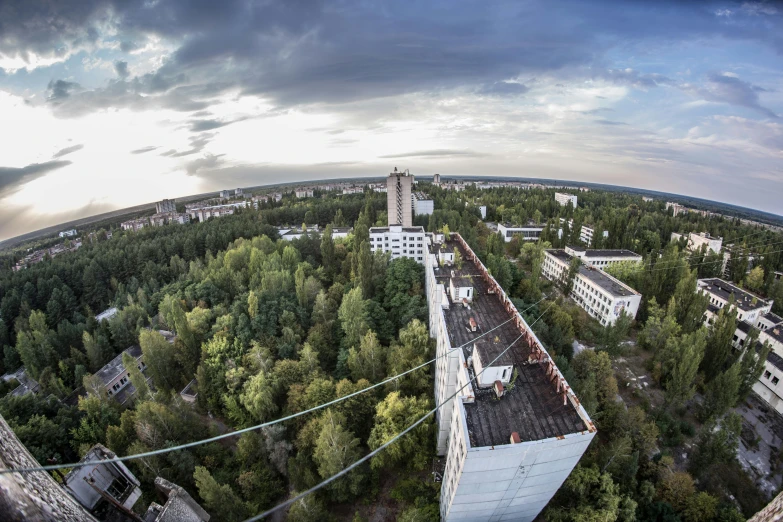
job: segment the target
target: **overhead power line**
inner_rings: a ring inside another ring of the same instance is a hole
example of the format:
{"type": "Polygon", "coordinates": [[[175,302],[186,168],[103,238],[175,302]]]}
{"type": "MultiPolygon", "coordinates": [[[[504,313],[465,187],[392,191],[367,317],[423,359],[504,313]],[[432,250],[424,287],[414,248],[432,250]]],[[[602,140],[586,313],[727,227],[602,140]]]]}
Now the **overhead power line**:
{"type": "MultiPolygon", "coordinates": [[[[190,448],[236,436],[297,418],[304,415],[323,409],[387,384],[425,367],[443,357],[470,344],[514,320],[514,319],[510,319],[477,336],[467,343],[449,350],[445,353],[406,371],[347,395],[296,413],[278,419],[208,438],[146,452],[103,460],[89,461],[74,463],[48,465],[30,468],[0,469],[0,475],[11,473],[24,473],[78,468],[91,465],[103,464],[128,461],[151,457],[172,452],[190,448]]],[[[544,296],[540,300],[526,308],[522,313],[528,311],[548,297],[544,296]]]]}
{"type": "MultiPolygon", "coordinates": [[[[279,510],[287,507],[301,499],[311,494],[348,473],[373,457],[420,425],[440,408],[446,404],[454,398],[473,381],[475,380],[495,362],[499,359],[515,344],[524,336],[522,334],[513,341],[494,359],[489,363],[477,374],[476,374],[450,396],[425,414],[401,432],[385,443],[352,464],[313,487],[260,514],[246,520],[245,522],[255,522],[264,518],[279,510]]],[[[531,328],[543,315],[547,313],[554,303],[554,301],[534,322],[529,325],[531,328]]]]}

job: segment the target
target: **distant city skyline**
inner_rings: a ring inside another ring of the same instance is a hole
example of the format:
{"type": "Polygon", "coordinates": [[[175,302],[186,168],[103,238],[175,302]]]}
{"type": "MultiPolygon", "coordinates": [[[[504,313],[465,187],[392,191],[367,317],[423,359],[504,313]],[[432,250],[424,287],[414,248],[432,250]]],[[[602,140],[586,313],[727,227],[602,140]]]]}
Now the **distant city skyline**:
{"type": "Polygon", "coordinates": [[[327,178],[384,177],[396,166],[417,175],[518,176],[611,184],[687,195],[780,214],[783,191],[783,10],[773,2],[496,2],[429,2],[425,4],[246,2],[194,3],[181,0],[134,2],[64,0],[56,3],[4,2],[0,13],[0,239],[95,214],[159,200],[221,189],[327,178]]]}

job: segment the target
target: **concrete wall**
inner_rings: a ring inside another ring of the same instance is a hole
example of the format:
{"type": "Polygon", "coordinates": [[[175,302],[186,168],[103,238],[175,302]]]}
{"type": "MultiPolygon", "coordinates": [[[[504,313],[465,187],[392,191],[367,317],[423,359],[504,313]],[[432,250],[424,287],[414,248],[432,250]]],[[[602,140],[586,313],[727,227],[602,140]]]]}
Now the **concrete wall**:
{"type": "Polygon", "coordinates": [[[595,433],[587,431],[550,439],[497,446],[493,448],[471,448],[466,439],[467,427],[464,421],[464,407],[460,401],[455,407],[457,411],[454,424],[460,425],[462,434],[454,438],[455,446],[454,457],[450,448],[447,466],[452,465],[456,474],[453,491],[448,483],[443,485],[445,495],[441,499],[441,514],[444,521],[533,521],[561,486],[588,447],[595,433]],[[459,452],[461,442],[465,448],[465,456],[461,460],[459,452]]]}

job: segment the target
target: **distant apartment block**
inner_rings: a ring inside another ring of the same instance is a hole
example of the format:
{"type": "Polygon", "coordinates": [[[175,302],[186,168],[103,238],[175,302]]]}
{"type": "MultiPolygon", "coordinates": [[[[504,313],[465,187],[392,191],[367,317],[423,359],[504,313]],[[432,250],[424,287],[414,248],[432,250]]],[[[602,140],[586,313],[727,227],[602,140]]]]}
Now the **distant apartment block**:
{"type": "Polygon", "coordinates": [[[445,404],[436,411],[437,453],[446,457],[440,495],[440,514],[443,521],[533,521],[564,482],[595,436],[596,428],[544,347],[486,268],[458,234],[436,235],[430,248],[426,249],[425,277],[429,311],[430,335],[437,340],[437,361],[434,386],[435,404],[445,404]],[[457,249],[463,260],[462,268],[440,267],[439,256],[457,249]],[[480,335],[491,331],[490,335],[477,339],[480,335]]]}
{"type": "Polygon", "coordinates": [[[486,219],[487,211],[487,207],[486,205],[482,205],[478,207],[481,217],[482,220],[486,219]]]}
{"type": "Polygon", "coordinates": [[[299,198],[310,198],[314,196],[314,191],[311,189],[297,189],[295,192],[296,197],[299,198]]]}
{"type": "Polygon", "coordinates": [[[246,208],[248,205],[248,201],[242,200],[220,205],[209,206],[198,208],[194,208],[189,210],[191,220],[197,220],[202,223],[212,217],[218,218],[228,215],[233,215],[237,208],[246,208]]]}
{"type": "Polygon", "coordinates": [[[417,192],[413,194],[414,215],[429,215],[433,214],[434,210],[434,202],[432,199],[428,199],[424,193],[420,192],[417,192]]]}
{"type": "Polygon", "coordinates": [[[712,325],[715,317],[721,309],[733,302],[731,306],[737,310],[737,319],[755,326],[761,317],[770,312],[773,304],[773,300],[766,300],[731,283],[718,278],[709,278],[697,280],[697,291],[708,295],[709,303],[704,319],[706,325],[712,325]]]}
{"type": "Polygon", "coordinates": [[[629,250],[619,249],[612,250],[606,249],[590,249],[579,246],[566,246],[565,251],[569,255],[580,258],[585,265],[597,267],[602,269],[613,264],[628,262],[639,263],[643,260],[642,256],[629,250]]]}
{"type": "MultiPolygon", "coordinates": [[[[691,251],[696,251],[701,250],[702,246],[706,246],[708,250],[718,254],[722,248],[722,237],[713,237],[705,232],[696,233],[692,232],[688,234],[688,239],[686,248],[691,251]]],[[[673,232],[671,235],[671,241],[679,241],[683,236],[683,234],[673,232]]]]}
{"type": "Polygon", "coordinates": [[[75,229],[69,229],[71,230],[62,231],[58,234],[60,238],[71,237],[76,236],[77,234],[77,230],[75,229]]]}
{"type": "MultiPolygon", "coordinates": [[[[577,304],[587,311],[591,316],[605,326],[613,324],[623,311],[634,319],[642,297],[640,293],[600,269],[590,265],[580,264],[579,269],[576,274],[571,292],[571,296],[577,304]]],[[[553,281],[561,281],[567,276],[572,256],[564,250],[558,249],[550,249],[545,251],[545,258],[542,270],[543,275],[553,281]]]]}
{"type": "Polygon", "coordinates": [[[651,202],[655,200],[651,197],[649,197],[643,196],[642,198],[643,202],[651,202]]]}
{"type": "MultiPolygon", "coordinates": [[[[592,246],[595,230],[593,227],[583,224],[580,230],[579,240],[588,247],[592,246]]],[[[563,235],[563,228],[558,229],[558,238],[562,239],[563,235]]],[[[573,219],[569,219],[567,223],[571,229],[574,225],[573,219]]],[[[566,222],[565,218],[560,218],[560,226],[563,227],[566,222]]],[[[608,238],[609,234],[605,229],[602,234],[603,238],[608,238]]]]}
{"type": "Polygon", "coordinates": [[[242,188],[238,188],[234,190],[234,193],[235,197],[243,197],[244,195],[243,189],[242,188]]]}
{"type": "Polygon", "coordinates": [[[441,175],[436,173],[436,174],[433,175],[433,185],[439,186],[441,183],[441,175]]]}
{"type": "Polygon", "coordinates": [[[168,212],[170,213],[156,214],[149,218],[150,225],[155,226],[163,226],[169,224],[186,224],[190,222],[190,215],[185,213],[168,212]]]}
{"type": "MultiPolygon", "coordinates": [[[[278,228],[278,232],[282,240],[290,241],[300,238],[306,234],[320,236],[323,232],[324,229],[322,229],[317,225],[306,225],[304,228],[300,227],[282,227],[278,228]]],[[[353,232],[353,227],[333,227],[332,232],[332,239],[342,239],[347,238],[349,234],[353,232]]]]}
{"type": "Polygon", "coordinates": [[[121,223],[122,230],[138,231],[150,225],[149,218],[138,218],[140,219],[129,220],[121,223]]]}
{"type": "Polygon", "coordinates": [[[221,190],[219,193],[219,197],[222,199],[229,199],[231,196],[230,190],[221,190]]]}
{"type": "Polygon", "coordinates": [[[393,172],[387,177],[387,202],[388,222],[389,226],[398,225],[405,227],[411,227],[413,215],[412,194],[412,189],[414,178],[407,170],[399,173],[396,167],[393,172]]]}
{"type": "Polygon", "coordinates": [[[392,260],[403,256],[413,259],[422,264],[425,262],[426,241],[424,227],[405,227],[398,225],[393,225],[388,227],[374,227],[370,228],[370,247],[374,251],[390,252],[392,260]]]}
{"type": "Polygon", "coordinates": [[[559,203],[562,206],[567,206],[570,202],[575,209],[577,206],[577,196],[566,193],[555,192],[555,201],[559,203]]]}
{"type": "Polygon", "coordinates": [[[164,199],[156,203],[156,214],[172,213],[176,213],[176,202],[172,199],[164,199]]]}
{"type": "Polygon", "coordinates": [[[545,227],[544,225],[535,224],[531,224],[523,226],[516,226],[506,223],[497,223],[497,230],[502,236],[505,242],[510,242],[515,236],[519,236],[524,241],[536,241],[540,238],[541,234],[545,227]]]}

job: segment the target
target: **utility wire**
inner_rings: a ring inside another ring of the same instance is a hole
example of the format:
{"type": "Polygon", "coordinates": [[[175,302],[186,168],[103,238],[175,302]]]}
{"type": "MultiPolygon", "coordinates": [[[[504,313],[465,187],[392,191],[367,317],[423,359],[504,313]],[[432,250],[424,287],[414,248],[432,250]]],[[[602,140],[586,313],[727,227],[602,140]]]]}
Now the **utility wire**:
{"type": "MultiPolygon", "coordinates": [[[[430,364],[443,357],[470,344],[509,323],[513,321],[513,317],[479,335],[467,343],[449,350],[443,354],[406,371],[380,382],[347,395],[288,416],[249,427],[212,437],[174,446],[126,456],[109,459],[66,464],[56,464],[29,468],[7,469],[0,469],[0,474],[48,471],[77,468],[95,464],[103,464],[127,461],[151,457],[222,440],[290,420],[333,405],[399,379],[430,364]]],[[[528,311],[548,297],[545,295],[542,299],[526,308],[522,313],[528,311]]]]}
{"type": "MultiPolygon", "coordinates": [[[[436,406],[421,417],[411,425],[388,441],[352,464],[313,487],[282,503],[260,514],[246,520],[245,522],[255,522],[264,518],[281,509],[285,508],[343,476],[370,459],[411,431],[421,424],[429,417],[435,413],[438,409],[445,405],[454,398],[473,381],[477,379],[487,369],[496,361],[502,357],[513,345],[524,336],[520,335],[510,344],[494,359],[483,368],[482,371],[472,377],[449,397],[436,406]]],[[[528,326],[532,329],[533,325],[547,313],[554,303],[554,302],[533,322],[528,326]]]]}

